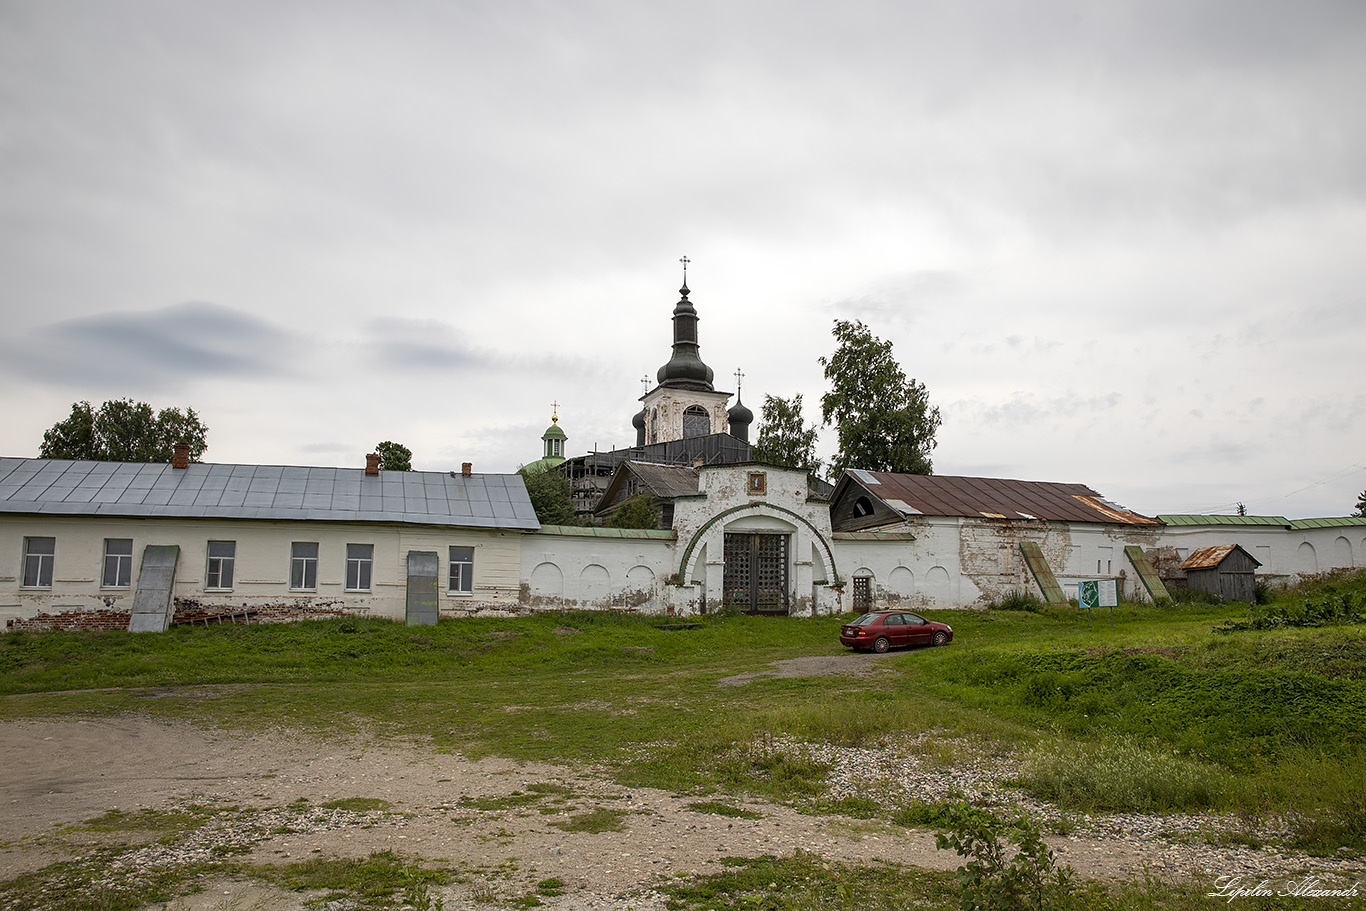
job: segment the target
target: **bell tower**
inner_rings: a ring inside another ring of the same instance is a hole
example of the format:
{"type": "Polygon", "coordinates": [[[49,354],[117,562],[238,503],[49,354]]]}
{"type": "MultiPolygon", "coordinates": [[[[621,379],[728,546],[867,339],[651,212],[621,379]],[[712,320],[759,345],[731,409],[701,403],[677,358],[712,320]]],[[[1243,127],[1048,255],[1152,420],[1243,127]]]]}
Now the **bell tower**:
{"type": "Polygon", "coordinates": [[[683,265],[683,280],[679,300],[672,311],[673,337],[671,358],[656,372],[657,386],[642,395],[643,410],[633,419],[639,445],[665,442],[729,431],[729,417],[726,406],[731,394],[716,391],[713,385],[714,371],[701,360],[698,330],[699,316],[689,297],[686,273],[690,260],[685,255],[680,261],[683,265]]]}

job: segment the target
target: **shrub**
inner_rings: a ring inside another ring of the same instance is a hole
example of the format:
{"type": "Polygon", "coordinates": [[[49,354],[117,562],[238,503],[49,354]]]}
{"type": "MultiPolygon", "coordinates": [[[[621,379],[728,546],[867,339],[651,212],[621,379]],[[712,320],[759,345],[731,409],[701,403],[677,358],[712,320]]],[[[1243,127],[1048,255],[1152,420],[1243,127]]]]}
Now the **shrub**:
{"type": "Polygon", "coordinates": [[[965,911],[1039,911],[1066,905],[1072,892],[1073,874],[1070,867],[1057,868],[1052,852],[1043,841],[1039,826],[1023,815],[1006,825],[988,813],[961,803],[945,808],[947,832],[936,833],[936,844],[941,850],[951,847],[962,857],[971,859],[957,869],[957,877],[961,888],[960,907],[965,911]],[[1007,861],[1008,849],[1001,836],[1018,848],[1007,861]]]}
{"type": "Polygon", "coordinates": [[[1044,606],[1044,602],[1032,593],[1018,590],[1014,590],[998,600],[988,605],[988,609],[992,610],[1015,611],[1024,611],[1038,614],[1044,606]]]}

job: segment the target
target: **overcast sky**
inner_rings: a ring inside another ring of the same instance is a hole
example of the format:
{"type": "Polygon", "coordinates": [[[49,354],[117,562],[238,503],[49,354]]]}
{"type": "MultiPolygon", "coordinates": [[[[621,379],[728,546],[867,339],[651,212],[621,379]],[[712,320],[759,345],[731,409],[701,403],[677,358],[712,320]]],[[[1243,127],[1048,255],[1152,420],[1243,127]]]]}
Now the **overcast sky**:
{"type": "Polygon", "coordinates": [[[538,457],[554,401],[572,453],[631,445],[642,380],[667,360],[683,254],[700,323],[701,354],[727,392],[742,368],[744,401],[758,413],[764,394],[803,395],[809,421],[817,422],[834,319],[860,319],[885,340],[942,411],[935,473],[1080,482],[1143,514],[1248,511],[1294,517],[1348,514],[1366,480],[1366,2],[770,2],[249,2],[0,0],[0,456],[36,456],[43,432],[79,400],[134,399],[196,408],[210,428],[207,461],[360,467],[378,440],[409,445],[417,469],[509,471],[538,457]]]}

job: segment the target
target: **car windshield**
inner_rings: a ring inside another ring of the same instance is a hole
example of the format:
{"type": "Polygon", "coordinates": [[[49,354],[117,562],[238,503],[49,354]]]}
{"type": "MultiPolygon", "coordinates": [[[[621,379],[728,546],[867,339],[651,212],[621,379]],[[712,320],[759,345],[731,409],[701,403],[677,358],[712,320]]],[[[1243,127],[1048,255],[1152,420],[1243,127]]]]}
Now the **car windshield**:
{"type": "Polygon", "coordinates": [[[875,614],[866,614],[847,624],[853,626],[864,626],[872,624],[876,622],[879,615],[875,614]]]}

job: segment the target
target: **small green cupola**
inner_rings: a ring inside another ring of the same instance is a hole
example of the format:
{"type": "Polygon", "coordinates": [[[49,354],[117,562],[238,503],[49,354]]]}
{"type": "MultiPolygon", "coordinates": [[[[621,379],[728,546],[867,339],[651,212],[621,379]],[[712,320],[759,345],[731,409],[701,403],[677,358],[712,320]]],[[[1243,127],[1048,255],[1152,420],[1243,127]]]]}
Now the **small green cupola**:
{"type": "Polygon", "coordinates": [[[542,462],[548,467],[559,464],[565,460],[565,444],[567,437],[563,429],[558,426],[557,406],[552,415],[552,423],[546,430],[542,436],[544,446],[542,462]]]}

